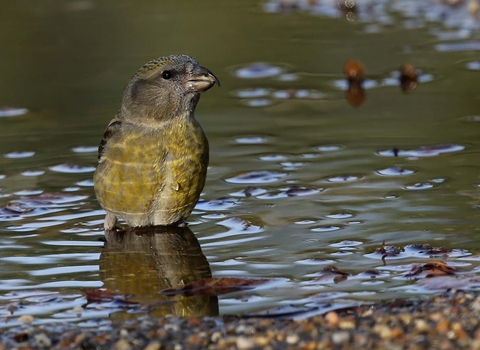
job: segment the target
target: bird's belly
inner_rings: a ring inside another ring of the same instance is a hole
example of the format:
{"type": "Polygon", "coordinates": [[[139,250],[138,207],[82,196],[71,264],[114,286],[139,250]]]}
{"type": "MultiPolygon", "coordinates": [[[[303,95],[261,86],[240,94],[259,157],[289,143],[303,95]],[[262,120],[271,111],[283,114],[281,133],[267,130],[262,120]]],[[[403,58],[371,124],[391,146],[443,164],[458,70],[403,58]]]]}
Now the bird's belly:
{"type": "Polygon", "coordinates": [[[168,225],[188,216],[193,209],[204,186],[207,165],[205,159],[205,152],[209,151],[202,147],[197,147],[188,152],[163,151],[158,147],[118,147],[110,149],[101,168],[97,169],[94,178],[96,194],[103,208],[124,219],[129,226],[168,225]]]}
{"type": "Polygon", "coordinates": [[[197,202],[204,185],[206,173],[206,165],[202,165],[199,159],[190,158],[170,159],[167,158],[167,163],[164,181],[158,194],[154,199],[150,208],[149,223],[155,225],[162,225],[172,223],[186,217],[190,214],[197,202]]]}

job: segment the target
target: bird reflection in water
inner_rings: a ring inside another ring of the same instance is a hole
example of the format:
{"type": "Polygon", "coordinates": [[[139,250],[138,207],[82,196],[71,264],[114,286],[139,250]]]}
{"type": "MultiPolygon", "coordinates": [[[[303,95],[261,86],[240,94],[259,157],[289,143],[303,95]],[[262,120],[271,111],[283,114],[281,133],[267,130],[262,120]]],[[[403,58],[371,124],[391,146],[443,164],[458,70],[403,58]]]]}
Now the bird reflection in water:
{"type": "MultiPolygon", "coordinates": [[[[214,296],[197,295],[189,297],[179,294],[172,296],[159,295],[159,291],[184,285],[196,281],[211,277],[210,267],[197,239],[189,227],[158,226],[135,229],[130,229],[124,232],[106,232],[106,240],[103,252],[100,257],[100,277],[104,284],[104,288],[122,294],[129,294],[133,295],[130,300],[140,303],[150,316],[159,317],[170,315],[181,317],[218,316],[218,298],[214,296]]],[[[120,311],[109,315],[113,319],[121,320],[138,318],[138,314],[130,314],[126,312],[120,311]]]]}

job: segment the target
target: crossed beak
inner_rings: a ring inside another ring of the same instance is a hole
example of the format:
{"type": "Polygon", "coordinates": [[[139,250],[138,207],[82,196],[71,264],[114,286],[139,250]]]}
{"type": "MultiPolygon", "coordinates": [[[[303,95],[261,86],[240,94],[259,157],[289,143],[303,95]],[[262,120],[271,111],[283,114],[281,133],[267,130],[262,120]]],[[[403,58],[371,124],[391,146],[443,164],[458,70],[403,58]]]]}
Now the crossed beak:
{"type": "Polygon", "coordinates": [[[185,87],[188,92],[204,92],[211,88],[215,83],[220,87],[220,82],[216,76],[212,72],[206,68],[202,66],[196,66],[193,70],[191,74],[185,82],[185,87]]]}

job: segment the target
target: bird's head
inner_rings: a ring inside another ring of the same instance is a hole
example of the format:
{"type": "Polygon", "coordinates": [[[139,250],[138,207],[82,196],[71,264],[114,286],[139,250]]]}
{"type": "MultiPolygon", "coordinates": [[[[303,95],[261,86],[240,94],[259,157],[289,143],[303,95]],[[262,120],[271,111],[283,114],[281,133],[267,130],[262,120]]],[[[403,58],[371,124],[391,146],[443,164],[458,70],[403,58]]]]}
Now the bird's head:
{"type": "Polygon", "coordinates": [[[194,58],[186,55],[172,55],[158,58],[147,63],[134,75],[129,83],[125,88],[122,105],[122,111],[131,118],[138,116],[160,120],[164,120],[192,113],[202,92],[206,91],[216,83],[220,86],[220,82],[212,72],[198,63],[194,58]]]}

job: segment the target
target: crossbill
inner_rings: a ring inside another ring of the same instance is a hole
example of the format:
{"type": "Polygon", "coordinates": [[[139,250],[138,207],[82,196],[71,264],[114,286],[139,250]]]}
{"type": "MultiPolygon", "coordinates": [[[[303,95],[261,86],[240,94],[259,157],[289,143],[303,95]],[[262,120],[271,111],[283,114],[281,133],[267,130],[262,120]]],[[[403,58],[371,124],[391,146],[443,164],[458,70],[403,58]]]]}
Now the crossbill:
{"type": "Polygon", "coordinates": [[[99,147],[98,158],[98,165],[93,178],[95,194],[100,204],[106,212],[104,227],[107,231],[115,229],[119,218],[124,219],[127,225],[133,227],[168,225],[184,225],[187,218],[197,203],[205,182],[209,157],[209,148],[208,141],[200,125],[194,117],[195,108],[200,98],[200,94],[220,82],[212,72],[198,63],[194,58],[186,55],[173,55],[157,58],[144,65],[132,78],[125,88],[120,109],[107,127],[99,147]]]}

